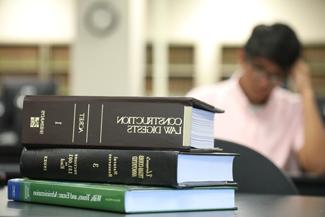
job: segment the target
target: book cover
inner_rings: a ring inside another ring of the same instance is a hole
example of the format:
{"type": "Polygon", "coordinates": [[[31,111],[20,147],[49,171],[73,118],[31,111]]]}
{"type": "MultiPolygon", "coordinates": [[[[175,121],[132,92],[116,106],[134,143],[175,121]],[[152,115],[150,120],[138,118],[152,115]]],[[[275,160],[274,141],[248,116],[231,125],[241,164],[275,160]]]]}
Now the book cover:
{"type": "Polygon", "coordinates": [[[231,209],[236,209],[235,204],[235,186],[218,186],[206,188],[173,189],[169,188],[107,184],[74,183],[70,182],[61,182],[21,179],[12,179],[8,181],[8,200],[48,204],[102,210],[125,213],[158,212],[208,210],[231,209]]]}
{"type": "Polygon", "coordinates": [[[214,114],[222,111],[193,98],[181,97],[103,97],[69,96],[26,96],[24,100],[23,110],[22,143],[27,147],[56,147],[60,146],[65,147],[76,147],[87,146],[87,148],[106,147],[115,147],[173,149],[188,149],[192,146],[198,148],[213,148],[213,122],[214,114]]]}
{"type": "Polygon", "coordinates": [[[57,180],[95,182],[118,183],[177,187],[178,188],[193,186],[201,186],[214,185],[224,183],[233,182],[233,166],[234,154],[218,152],[211,153],[193,152],[184,152],[168,150],[163,151],[159,150],[132,150],[110,149],[67,149],[57,148],[55,149],[39,149],[23,150],[21,156],[21,174],[25,177],[36,179],[57,180]]]}

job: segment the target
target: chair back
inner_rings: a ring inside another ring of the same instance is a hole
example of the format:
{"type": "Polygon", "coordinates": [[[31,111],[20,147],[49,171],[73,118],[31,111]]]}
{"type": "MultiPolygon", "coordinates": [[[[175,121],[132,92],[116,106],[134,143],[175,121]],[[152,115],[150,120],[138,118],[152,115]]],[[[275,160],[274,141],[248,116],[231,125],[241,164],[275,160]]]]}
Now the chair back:
{"type": "Polygon", "coordinates": [[[234,179],[238,184],[238,192],[252,193],[269,194],[278,194],[291,195],[298,194],[297,189],[292,180],[284,174],[282,170],[280,169],[272,162],[267,158],[261,154],[247,147],[233,142],[217,139],[215,139],[214,146],[222,148],[224,152],[238,153],[240,156],[236,157],[234,161],[233,169],[234,175],[234,179]]]}

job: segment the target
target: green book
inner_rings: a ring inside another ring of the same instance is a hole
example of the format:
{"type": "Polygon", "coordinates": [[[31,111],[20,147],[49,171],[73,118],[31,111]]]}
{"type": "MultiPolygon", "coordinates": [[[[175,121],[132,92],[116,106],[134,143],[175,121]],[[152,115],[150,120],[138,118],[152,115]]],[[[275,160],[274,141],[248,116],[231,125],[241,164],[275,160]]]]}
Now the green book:
{"type": "Polygon", "coordinates": [[[109,184],[102,184],[67,182],[60,182],[23,179],[12,179],[8,181],[8,200],[48,204],[85,208],[125,213],[158,212],[212,210],[217,210],[236,209],[235,204],[235,186],[198,187],[194,188],[178,189],[161,187],[137,186],[109,184]]]}

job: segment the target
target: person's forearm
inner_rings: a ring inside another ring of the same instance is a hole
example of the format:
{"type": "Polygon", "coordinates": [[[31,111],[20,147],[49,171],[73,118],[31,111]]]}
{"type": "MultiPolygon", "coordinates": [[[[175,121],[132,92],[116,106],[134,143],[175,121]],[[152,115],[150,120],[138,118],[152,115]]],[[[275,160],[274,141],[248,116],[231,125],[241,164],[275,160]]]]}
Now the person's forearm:
{"type": "Polygon", "coordinates": [[[325,174],[325,160],[324,156],[325,152],[325,135],[324,126],[321,120],[319,112],[316,104],[315,99],[314,93],[311,87],[306,89],[301,92],[303,101],[304,115],[304,133],[305,139],[304,146],[300,153],[302,160],[303,167],[308,171],[313,172],[319,174],[325,174]]]}

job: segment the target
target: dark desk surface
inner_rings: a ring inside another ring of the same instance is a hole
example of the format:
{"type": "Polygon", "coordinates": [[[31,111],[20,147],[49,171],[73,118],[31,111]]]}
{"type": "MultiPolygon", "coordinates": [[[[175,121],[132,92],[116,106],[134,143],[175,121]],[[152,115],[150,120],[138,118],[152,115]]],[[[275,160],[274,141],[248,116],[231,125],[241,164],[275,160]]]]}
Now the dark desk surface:
{"type": "Polygon", "coordinates": [[[274,217],[284,216],[287,217],[325,217],[325,197],[295,196],[258,195],[240,194],[236,194],[236,205],[238,206],[238,210],[234,211],[217,211],[195,212],[158,213],[154,214],[128,214],[128,215],[106,212],[64,207],[45,205],[8,201],[6,188],[2,188],[0,191],[0,216],[53,216],[57,217],[62,216],[91,216],[98,217],[96,216],[119,217],[128,216],[137,217],[141,216],[150,217],[274,217]]]}
{"type": "Polygon", "coordinates": [[[291,176],[292,179],[297,188],[300,193],[300,194],[307,195],[321,196],[325,196],[325,178],[324,176],[322,177],[305,174],[298,176],[291,176]]]}

